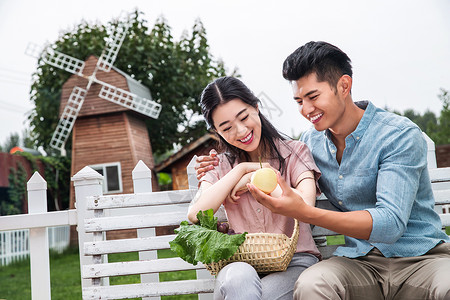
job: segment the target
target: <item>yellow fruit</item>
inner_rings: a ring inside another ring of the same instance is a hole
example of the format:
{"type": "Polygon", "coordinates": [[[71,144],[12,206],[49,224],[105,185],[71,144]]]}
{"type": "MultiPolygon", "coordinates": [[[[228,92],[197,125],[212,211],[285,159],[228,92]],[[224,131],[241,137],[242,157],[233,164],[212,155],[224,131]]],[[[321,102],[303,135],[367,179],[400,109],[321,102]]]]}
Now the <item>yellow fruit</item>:
{"type": "Polygon", "coordinates": [[[270,196],[277,198],[280,198],[282,195],[282,191],[281,187],[277,184],[276,188],[270,193],[270,196]]]}
{"type": "Polygon", "coordinates": [[[270,168],[260,168],[262,169],[258,169],[255,173],[254,172],[251,178],[251,183],[261,190],[262,191],[267,194],[269,194],[273,191],[274,191],[277,185],[277,178],[276,174],[274,170],[270,168]]]}

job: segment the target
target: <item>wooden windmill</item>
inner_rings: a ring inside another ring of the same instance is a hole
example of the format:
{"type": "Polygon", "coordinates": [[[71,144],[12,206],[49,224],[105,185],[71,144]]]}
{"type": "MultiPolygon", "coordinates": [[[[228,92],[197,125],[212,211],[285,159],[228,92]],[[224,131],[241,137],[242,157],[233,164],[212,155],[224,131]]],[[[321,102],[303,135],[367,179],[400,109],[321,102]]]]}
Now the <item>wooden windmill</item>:
{"type": "MultiPolygon", "coordinates": [[[[151,95],[149,89],[118,69],[112,66],[128,31],[129,21],[119,23],[107,40],[106,46],[98,60],[95,56],[90,56],[84,61],[67,55],[48,47],[40,54],[42,61],[53,66],[67,71],[73,74],[64,84],[62,89],[59,121],[50,143],[50,147],[60,150],[65,156],[65,144],[72,131],[72,164],[71,171],[72,175],[88,164],[105,176],[104,193],[111,193],[132,192],[132,178],[122,178],[122,174],[130,174],[137,162],[141,160],[152,169],[154,164],[150,142],[144,119],[148,117],[157,119],[161,110],[161,105],[151,99],[151,95]]],[[[71,192],[71,207],[73,197],[71,192]]]]}

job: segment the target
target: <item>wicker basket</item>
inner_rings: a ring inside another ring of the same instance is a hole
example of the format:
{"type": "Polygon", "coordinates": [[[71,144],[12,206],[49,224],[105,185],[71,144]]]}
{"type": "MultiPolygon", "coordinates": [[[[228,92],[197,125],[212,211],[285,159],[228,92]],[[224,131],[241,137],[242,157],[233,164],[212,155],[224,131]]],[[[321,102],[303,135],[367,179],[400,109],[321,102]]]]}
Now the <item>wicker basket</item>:
{"type": "Polygon", "coordinates": [[[297,220],[295,220],[294,229],[291,238],[290,238],[284,234],[262,233],[248,233],[244,242],[238,249],[234,255],[228,259],[204,265],[206,268],[212,275],[216,275],[225,266],[230,263],[239,261],[246,262],[253,266],[258,273],[269,273],[279,271],[285,271],[292,258],[297,246],[299,231],[299,225],[297,220]]]}

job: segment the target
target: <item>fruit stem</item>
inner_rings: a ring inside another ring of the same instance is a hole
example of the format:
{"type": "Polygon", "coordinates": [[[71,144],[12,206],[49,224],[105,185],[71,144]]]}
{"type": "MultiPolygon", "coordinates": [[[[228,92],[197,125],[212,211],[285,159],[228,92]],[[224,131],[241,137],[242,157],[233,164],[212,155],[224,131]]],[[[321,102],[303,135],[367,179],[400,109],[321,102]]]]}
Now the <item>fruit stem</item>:
{"type": "Polygon", "coordinates": [[[261,157],[259,155],[259,161],[261,169],[263,168],[262,165],[261,157]]]}

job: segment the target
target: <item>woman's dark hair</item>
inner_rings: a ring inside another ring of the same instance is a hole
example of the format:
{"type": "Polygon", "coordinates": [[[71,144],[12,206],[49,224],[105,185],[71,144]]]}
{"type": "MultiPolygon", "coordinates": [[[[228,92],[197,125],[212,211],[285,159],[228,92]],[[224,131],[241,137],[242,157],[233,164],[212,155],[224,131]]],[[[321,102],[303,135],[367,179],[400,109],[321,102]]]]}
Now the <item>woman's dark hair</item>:
{"type": "MultiPolygon", "coordinates": [[[[209,127],[215,129],[212,117],[213,111],[220,105],[226,103],[231,100],[239,99],[255,108],[258,107],[259,100],[243,82],[236,78],[227,76],[219,78],[208,84],[201,94],[200,103],[203,115],[209,127]]],[[[261,138],[260,145],[262,153],[266,154],[266,158],[277,158],[279,162],[279,168],[282,174],[285,169],[285,163],[275,144],[275,140],[278,139],[281,141],[288,139],[282,136],[263,114],[259,110],[259,115],[261,122],[261,138]]],[[[225,152],[225,154],[232,165],[236,159],[240,162],[250,161],[250,157],[247,152],[228,143],[223,137],[216,133],[220,140],[219,147],[219,151],[225,152]]]]}
{"type": "Polygon", "coordinates": [[[318,82],[328,82],[333,89],[336,87],[337,83],[341,76],[346,75],[352,76],[352,68],[350,58],[341,50],[337,47],[328,43],[320,41],[316,42],[312,41],[300,47],[287,57],[283,64],[283,77],[290,81],[295,81],[312,73],[316,73],[318,82]]]}

